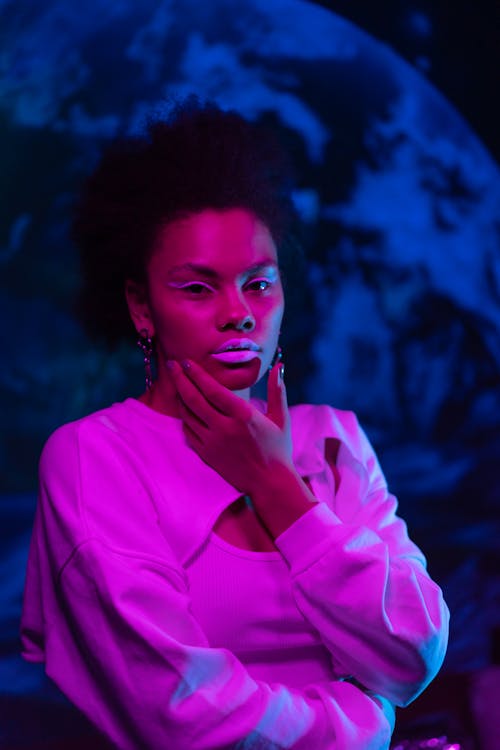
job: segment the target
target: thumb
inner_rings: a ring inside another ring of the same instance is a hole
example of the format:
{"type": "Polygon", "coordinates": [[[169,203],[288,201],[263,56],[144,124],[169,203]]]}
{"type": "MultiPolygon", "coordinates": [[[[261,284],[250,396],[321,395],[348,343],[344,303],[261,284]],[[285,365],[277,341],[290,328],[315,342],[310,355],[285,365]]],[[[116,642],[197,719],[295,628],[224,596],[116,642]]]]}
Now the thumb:
{"type": "Polygon", "coordinates": [[[267,411],[266,416],[270,419],[281,429],[285,428],[288,424],[289,417],[286,390],[284,382],[284,364],[278,361],[273,367],[268,377],[267,392],[268,401],[267,402],[267,411]]]}

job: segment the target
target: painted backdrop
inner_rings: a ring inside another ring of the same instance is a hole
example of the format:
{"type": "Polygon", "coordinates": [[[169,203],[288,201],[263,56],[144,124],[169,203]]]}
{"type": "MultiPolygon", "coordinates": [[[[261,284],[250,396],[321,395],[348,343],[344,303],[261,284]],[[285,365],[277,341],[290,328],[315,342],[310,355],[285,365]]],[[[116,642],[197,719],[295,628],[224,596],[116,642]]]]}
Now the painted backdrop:
{"type": "Polygon", "coordinates": [[[293,156],[299,177],[294,199],[303,220],[307,262],[288,282],[289,307],[284,344],[290,401],[304,399],[356,410],[374,444],[413,536],[427,554],[431,571],[444,587],[452,612],[452,635],[445,670],[472,671],[489,663],[495,627],[500,625],[499,529],[500,385],[500,182],[498,169],[470,128],[427,81],[386,47],[329,11],[300,0],[211,0],[87,1],[82,7],[62,0],[26,1],[1,4],[3,78],[0,83],[2,217],[0,251],[1,441],[0,445],[2,569],[0,690],[5,694],[49,693],[39,672],[20,663],[17,633],[25,561],[36,491],[36,464],[43,441],[56,426],[142,389],[141,357],[132,344],[110,354],[87,341],[73,312],[78,283],[78,260],[68,237],[68,223],[77,189],[96,161],[101,147],[119,132],[136,132],[151,112],[163,109],[172,98],[195,92],[276,127],[293,156]]]}

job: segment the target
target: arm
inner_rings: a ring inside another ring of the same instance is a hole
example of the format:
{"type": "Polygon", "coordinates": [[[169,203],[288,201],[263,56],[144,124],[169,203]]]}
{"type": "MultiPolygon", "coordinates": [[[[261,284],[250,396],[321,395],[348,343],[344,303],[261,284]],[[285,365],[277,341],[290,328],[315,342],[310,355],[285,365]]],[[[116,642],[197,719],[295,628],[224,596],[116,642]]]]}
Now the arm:
{"type": "Polygon", "coordinates": [[[396,500],[388,494],[386,484],[371,446],[355,421],[350,430],[350,437],[359,455],[344,471],[340,492],[344,497],[344,513],[336,513],[323,503],[317,503],[292,466],[289,440],[290,428],[285,389],[275,367],[268,380],[268,412],[263,415],[213,380],[198,366],[192,363],[182,372],[177,364],[171,371],[181,402],[181,414],[186,437],[191,447],[232,485],[251,497],[257,512],[290,565],[297,605],[305,616],[322,635],[325,644],[347,672],[369,688],[402,705],[414,699],[436,673],[443,660],[447,638],[448,613],[439,588],[428,576],[422,554],[408,539],[405,525],[395,514],[396,500]]]}
{"type": "Polygon", "coordinates": [[[378,702],[347,682],[332,683],[293,691],[281,685],[254,681],[231,652],[221,649],[212,649],[189,611],[189,600],[178,572],[157,560],[132,558],[105,548],[94,540],[80,547],[61,574],[59,588],[64,610],[64,621],[59,624],[59,638],[64,642],[63,651],[47,663],[47,671],[63,690],[118,747],[126,749],[174,747],[178,750],[219,750],[237,747],[304,750],[348,747],[352,750],[365,750],[367,737],[380,750],[388,745],[391,728],[378,702]]]}
{"type": "Polygon", "coordinates": [[[326,645],[345,671],[371,689],[381,693],[397,704],[404,705],[414,699],[436,674],[442,663],[446,649],[449,614],[440,589],[429,577],[422,552],[408,539],[405,523],[396,515],[397,501],[388,492],[379,464],[365,435],[356,422],[353,426],[362,449],[362,464],[351,458],[350,467],[346,460],[338,496],[332,504],[320,503],[299,518],[276,539],[276,544],[290,565],[294,594],[298,607],[321,634],[326,645]]]}

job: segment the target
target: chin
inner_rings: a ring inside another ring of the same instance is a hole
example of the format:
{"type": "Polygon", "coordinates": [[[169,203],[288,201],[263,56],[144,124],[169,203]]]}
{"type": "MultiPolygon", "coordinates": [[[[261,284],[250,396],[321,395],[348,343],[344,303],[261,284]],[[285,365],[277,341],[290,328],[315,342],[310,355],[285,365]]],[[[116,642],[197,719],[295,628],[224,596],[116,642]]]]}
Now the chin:
{"type": "Polygon", "coordinates": [[[256,384],[261,377],[261,361],[257,359],[246,365],[219,366],[211,370],[211,374],[223,385],[233,392],[250,388],[256,384]]]}

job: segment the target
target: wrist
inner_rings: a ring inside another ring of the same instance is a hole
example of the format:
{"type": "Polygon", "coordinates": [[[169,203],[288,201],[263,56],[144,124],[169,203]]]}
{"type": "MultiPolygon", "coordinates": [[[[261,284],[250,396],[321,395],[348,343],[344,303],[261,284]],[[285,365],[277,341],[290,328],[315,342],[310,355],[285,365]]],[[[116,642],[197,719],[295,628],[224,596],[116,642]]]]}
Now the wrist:
{"type": "Polygon", "coordinates": [[[273,538],[277,537],[293,524],[296,520],[310,510],[317,501],[312,493],[296,470],[293,465],[279,464],[269,468],[264,478],[257,483],[250,495],[254,507],[259,516],[273,538]]]}

